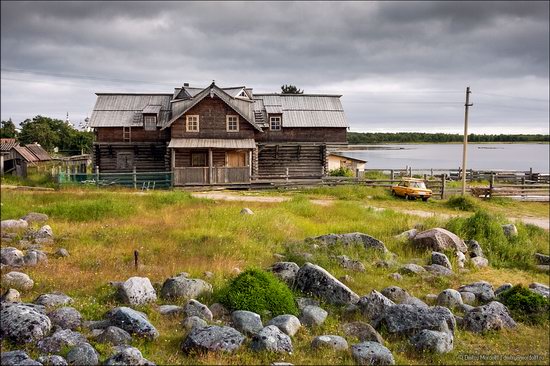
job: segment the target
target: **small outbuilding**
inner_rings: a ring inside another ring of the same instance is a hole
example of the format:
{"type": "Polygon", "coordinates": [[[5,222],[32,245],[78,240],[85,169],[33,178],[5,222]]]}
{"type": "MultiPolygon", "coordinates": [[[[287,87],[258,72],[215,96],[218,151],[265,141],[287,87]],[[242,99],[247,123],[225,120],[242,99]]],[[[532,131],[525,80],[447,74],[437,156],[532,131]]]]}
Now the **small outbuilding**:
{"type": "Polygon", "coordinates": [[[18,143],[6,142],[2,141],[2,174],[10,173],[18,176],[25,177],[27,176],[28,167],[39,167],[52,160],[49,155],[40,145],[35,143],[24,146],[22,146],[18,143]],[[8,143],[10,146],[9,150],[3,151],[5,146],[7,150],[8,143]]]}
{"type": "Polygon", "coordinates": [[[354,172],[355,175],[358,176],[364,174],[365,166],[367,161],[347,156],[342,153],[338,152],[332,152],[328,154],[328,171],[335,170],[341,168],[347,168],[354,172]]]}

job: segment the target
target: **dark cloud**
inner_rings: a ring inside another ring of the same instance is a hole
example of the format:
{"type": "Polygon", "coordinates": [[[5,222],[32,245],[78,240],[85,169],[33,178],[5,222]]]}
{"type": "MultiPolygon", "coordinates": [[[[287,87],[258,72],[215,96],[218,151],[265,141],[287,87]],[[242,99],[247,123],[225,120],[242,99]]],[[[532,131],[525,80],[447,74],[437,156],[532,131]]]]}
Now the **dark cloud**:
{"type": "Polygon", "coordinates": [[[1,2],[2,119],[12,116],[18,120],[40,113],[61,117],[67,111],[81,119],[91,112],[95,98],[93,92],[101,90],[168,91],[184,82],[205,85],[214,78],[221,85],[245,84],[259,91],[277,91],[282,83],[295,83],[307,91],[340,93],[353,130],[395,129],[460,131],[464,86],[470,85],[479,103],[472,115],[485,130],[527,128],[539,132],[548,130],[549,27],[547,2],[404,2],[33,2],[1,2]],[[60,74],[91,77],[60,78],[50,74],[60,74]],[[497,94],[501,96],[476,95],[476,91],[497,94]],[[514,100],[508,98],[515,95],[532,99],[514,100]],[[13,69],[38,72],[22,74],[13,69]],[[30,99],[35,101],[31,108],[26,102],[30,99]]]}

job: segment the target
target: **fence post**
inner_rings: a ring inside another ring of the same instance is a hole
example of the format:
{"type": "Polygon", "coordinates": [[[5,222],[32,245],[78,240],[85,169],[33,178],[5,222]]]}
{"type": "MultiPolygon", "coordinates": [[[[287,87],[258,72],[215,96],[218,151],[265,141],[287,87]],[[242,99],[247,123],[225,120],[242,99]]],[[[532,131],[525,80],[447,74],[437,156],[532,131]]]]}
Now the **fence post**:
{"type": "Polygon", "coordinates": [[[522,178],[522,186],[521,191],[522,193],[521,196],[523,200],[525,197],[526,181],[526,179],[524,175],[522,178]]]}
{"type": "Polygon", "coordinates": [[[529,173],[529,180],[531,180],[532,182],[533,178],[533,169],[531,166],[529,173]]]}
{"type": "Polygon", "coordinates": [[[423,176],[424,177],[424,181],[427,181],[427,175],[425,172],[423,176]]]}
{"type": "Polygon", "coordinates": [[[446,175],[444,172],[441,177],[441,199],[444,199],[445,195],[445,189],[446,179],[446,175]]]}
{"type": "Polygon", "coordinates": [[[493,193],[495,177],[494,172],[491,172],[490,180],[490,184],[489,197],[490,198],[492,197],[492,193],[493,193]]]}
{"type": "Polygon", "coordinates": [[[412,166],[410,166],[409,169],[409,177],[412,177],[412,166]]]}
{"type": "Polygon", "coordinates": [[[99,166],[95,166],[96,183],[97,186],[99,186],[99,181],[100,177],[99,166]]]}
{"type": "Polygon", "coordinates": [[[289,169],[287,166],[286,171],[286,180],[288,183],[289,179],[289,169]]]}
{"type": "Polygon", "coordinates": [[[136,168],[137,167],[133,166],[133,183],[134,189],[137,189],[137,181],[136,168]]]}
{"type": "Polygon", "coordinates": [[[390,171],[390,179],[393,181],[395,178],[394,171],[392,168],[390,171]]]}
{"type": "Polygon", "coordinates": [[[430,169],[430,175],[432,179],[434,176],[433,172],[433,168],[430,169]]]}

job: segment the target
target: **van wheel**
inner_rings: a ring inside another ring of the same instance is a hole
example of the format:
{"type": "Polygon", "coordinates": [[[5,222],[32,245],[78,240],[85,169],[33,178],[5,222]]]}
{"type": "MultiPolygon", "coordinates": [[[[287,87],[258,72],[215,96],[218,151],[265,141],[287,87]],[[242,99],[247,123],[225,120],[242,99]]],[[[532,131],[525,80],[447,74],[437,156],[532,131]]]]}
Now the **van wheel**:
{"type": "Polygon", "coordinates": [[[404,197],[406,201],[407,200],[410,200],[411,199],[409,195],[407,194],[406,193],[404,197]]]}
{"type": "Polygon", "coordinates": [[[393,190],[391,190],[391,195],[395,197],[396,196],[396,192],[393,190]]]}
{"type": "Polygon", "coordinates": [[[428,201],[428,197],[424,197],[423,196],[422,201],[427,202],[428,201]]]}

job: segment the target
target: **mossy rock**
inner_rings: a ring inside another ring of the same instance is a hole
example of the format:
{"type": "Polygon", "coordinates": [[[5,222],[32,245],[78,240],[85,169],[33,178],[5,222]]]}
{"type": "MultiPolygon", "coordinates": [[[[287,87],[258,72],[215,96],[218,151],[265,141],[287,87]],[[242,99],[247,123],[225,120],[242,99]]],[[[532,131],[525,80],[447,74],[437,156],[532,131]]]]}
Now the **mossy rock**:
{"type": "Polygon", "coordinates": [[[513,318],[518,321],[529,324],[541,324],[548,321],[549,318],[548,313],[550,306],[550,301],[543,296],[532,291],[521,285],[517,285],[499,294],[498,298],[509,310],[513,318]]]}

